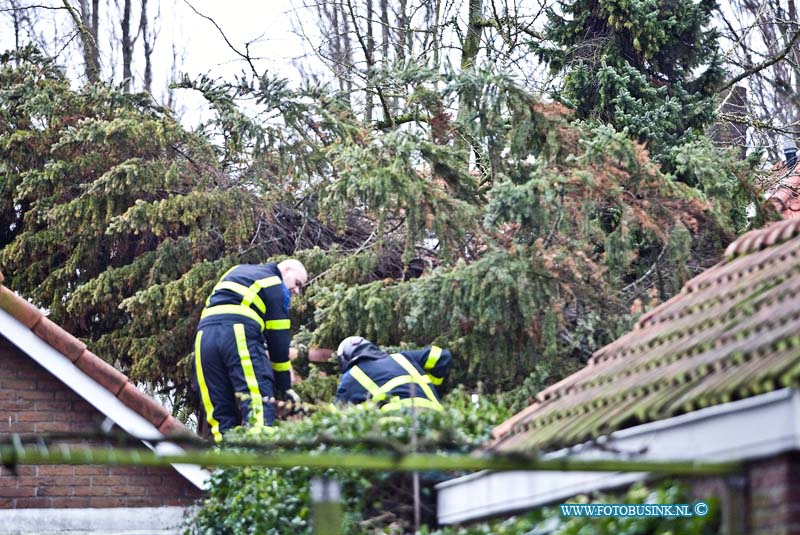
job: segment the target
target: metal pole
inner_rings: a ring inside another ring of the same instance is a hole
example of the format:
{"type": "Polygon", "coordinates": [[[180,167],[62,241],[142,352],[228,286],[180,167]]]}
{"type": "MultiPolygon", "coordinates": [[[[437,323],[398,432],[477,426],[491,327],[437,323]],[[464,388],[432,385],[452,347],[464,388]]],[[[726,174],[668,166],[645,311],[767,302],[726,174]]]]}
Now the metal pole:
{"type": "Polygon", "coordinates": [[[17,445],[0,445],[0,463],[9,466],[34,464],[168,466],[175,464],[195,464],[214,467],[255,466],[290,468],[301,466],[312,468],[336,468],[389,471],[456,471],[477,470],[512,471],[525,470],[635,472],[647,472],[676,475],[722,475],[742,471],[743,463],[739,461],[727,461],[721,462],[684,460],[660,461],[627,459],[579,459],[565,458],[539,459],[535,455],[515,454],[489,454],[485,455],[405,453],[358,453],[260,452],[219,450],[190,452],[172,455],[161,455],[145,450],[94,448],[65,445],[57,449],[44,449],[17,445]]]}
{"type": "Polygon", "coordinates": [[[312,526],[314,535],[340,535],[341,531],[341,521],[342,517],[340,499],[340,487],[337,481],[324,478],[313,478],[310,483],[310,492],[312,504],[312,526]]]}

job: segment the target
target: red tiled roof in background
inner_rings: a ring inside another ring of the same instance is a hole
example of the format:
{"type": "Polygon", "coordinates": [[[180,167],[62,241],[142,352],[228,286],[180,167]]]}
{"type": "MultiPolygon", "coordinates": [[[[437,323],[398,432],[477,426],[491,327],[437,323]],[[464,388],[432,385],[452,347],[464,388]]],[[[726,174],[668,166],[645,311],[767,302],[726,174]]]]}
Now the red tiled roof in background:
{"type": "Polygon", "coordinates": [[[800,386],[800,219],[788,219],[746,234],[727,247],[725,260],[687,282],[679,294],[641,317],[632,331],[594,353],[584,368],[538,394],[536,402],[496,428],[492,448],[507,451],[552,450],[581,443],[620,429],[763,393],[784,387],[800,386]]]}
{"type": "Polygon", "coordinates": [[[183,424],[172,416],[169,411],[150,397],[137,389],[126,376],[101,358],[86,349],[86,345],[46,317],[35,307],[3,285],[4,276],[0,271],[0,307],[22,323],[46,343],[71,360],[77,367],[104,387],[131,409],[146,419],[165,435],[192,433],[183,424]]]}
{"type": "Polygon", "coordinates": [[[781,166],[773,175],[772,180],[776,184],[770,189],[768,200],[785,219],[789,219],[800,218],[800,165],[796,165],[792,168],[788,170],[785,166],[781,166]]]}

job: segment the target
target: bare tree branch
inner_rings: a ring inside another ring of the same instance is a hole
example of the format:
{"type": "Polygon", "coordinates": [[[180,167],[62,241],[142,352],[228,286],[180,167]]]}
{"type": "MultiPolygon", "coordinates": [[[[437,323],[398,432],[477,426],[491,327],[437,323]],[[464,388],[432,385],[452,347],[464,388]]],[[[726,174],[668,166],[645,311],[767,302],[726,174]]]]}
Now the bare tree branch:
{"type": "Polygon", "coordinates": [[[716,93],[720,93],[732,87],[742,80],[767,68],[777,63],[785,58],[792,49],[800,36],[800,30],[796,30],[793,37],[782,51],[778,54],[751,68],[738,75],[718,89],[716,93]]]}
{"type": "Polygon", "coordinates": [[[258,73],[252,61],[252,57],[247,53],[243,53],[236,48],[230,41],[222,29],[213,18],[210,17],[199,12],[188,0],[183,1],[199,16],[211,22],[218,31],[230,49],[248,63],[254,76],[259,77],[258,73]]]}
{"type": "MultiPolygon", "coordinates": [[[[372,69],[375,64],[373,57],[373,51],[367,46],[361,33],[356,19],[352,5],[352,0],[347,0],[347,4],[356,35],[366,59],[368,67],[368,69],[372,69]]],[[[389,108],[388,103],[382,90],[379,86],[374,86],[382,106],[384,114],[384,121],[391,121],[392,119],[391,112],[389,108]]]]}

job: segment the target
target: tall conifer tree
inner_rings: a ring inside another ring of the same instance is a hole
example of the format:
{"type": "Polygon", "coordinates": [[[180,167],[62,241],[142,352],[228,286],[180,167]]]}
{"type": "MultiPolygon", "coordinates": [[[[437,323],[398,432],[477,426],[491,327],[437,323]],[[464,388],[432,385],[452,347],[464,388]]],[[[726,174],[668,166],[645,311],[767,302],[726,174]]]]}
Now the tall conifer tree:
{"type": "Polygon", "coordinates": [[[619,130],[627,128],[629,134],[646,143],[652,154],[661,157],[668,149],[687,141],[687,136],[701,131],[712,120],[714,90],[722,80],[723,74],[717,42],[717,31],[710,26],[715,0],[567,0],[549,11],[549,24],[546,31],[547,44],[537,47],[538,53],[554,72],[563,74],[563,85],[558,96],[576,110],[578,117],[612,125],[619,130]]]}

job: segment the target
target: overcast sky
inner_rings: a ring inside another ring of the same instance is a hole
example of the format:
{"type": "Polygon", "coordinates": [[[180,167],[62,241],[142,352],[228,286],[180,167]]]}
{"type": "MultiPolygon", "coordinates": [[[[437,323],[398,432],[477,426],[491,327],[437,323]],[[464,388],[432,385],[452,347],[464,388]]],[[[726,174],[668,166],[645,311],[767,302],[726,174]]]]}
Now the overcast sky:
{"type": "MultiPolygon", "coordinates": [[[[297,71],[291,62],[305,55],[310,49],[304,42],[303,38],[291,30],[299,18],[308,19],[303,29],[314,31],[315,24],[309,13],[302,7],[296,9],[294,5],[302,6],[302,1],[280,0],[230,0],[224,3],[217,0],[191,0],[191,4],[197,11],[214,20],[234,46],[244,52],[246,43],[250,43],[251,56],[261,58],[261,64],[288,77],[296,76],[297,71]]],[[[199,16],[182,0],[173,1],[164,0],[164,7],[171,5],[175,22],[173,28],[164,28],[165,32],[173,31],[186,47],[185,67],[189,74],[199,74],[209,71],[222,73],[235,72],[246,66],[226,44],[220,33],[211,22],[199,16]]]]}
{"type": "MultiPolygon", "coordinates": [[[[312,48],[293,28],[300,28],[299,33],[307,33],[312,40],[318,40],[313,14],[303,7],[303,0],[188,0],[200,14],[213,19],[234,47],[244,53],[249,42],[251,57],[257,58],[256,65],[260,72],[265,69],[296,82],[301,81],[297,64],[316,65],[312,48]]],[[[156,100],[163,100],[165,87],[171,75],[173,42],[181,59],[179,70],[193,77],[203,74],[232,80],[234,75],[249,67],[226,43],[220,32],[212,22],[199,15],[183,0],[148,0],[150,20],[160,8],[159,18],[155,26],[159,29],[154,52],[153,92],[156,100]]],[[[67,65],[76,84],[82,82],[83,67],[74,35],[74,25],[64,9],[37,9],[34,31],[51,44],[48,53],[57,54],[61,63],[67,65]]],[[[100,22],[100,49],[105,79],[109,78],[113,64],[116,84],[121,81],[121,60],[118,50],[112,53],[110,29],[120,34],[118,8],[102,6],[100,22]]],[[[195,123],[199,120],[201,99],[192,97],[188,91],[180,91],[177,107],[185,109],[184,122],[195,123]]],[[[5,11],[0,18],[0,50],[14,49],[14,36],[11,13],[5,11]]],[[[133,89],[140,89],[144,68],[142,41],[139,37],[134,54],[133,71],[137,82],[133,89]]],[[[63,0],[20,0],[17,5],[63,7],[63,0]]],[[[138,1],[134,0],[133,27],[139,23],[138,1]]],[[[80,0],[71,0],[71,4],[77,8],[80,0]]],[[[112,7],[121,0],[108,0],[112,7]]],[[[8,5],[0,0],[0,6],[8,5]]]]}
{"type": "MultiPolygon", "coordinates": [[[[302,7],[302,0],[230,0],[224,3],[217,0],[190,0],[191,6],[201,14],[213,19],[234,47],[244,53],[248,42],[250,56],[257,59],[256,66],[260,72],[265,69],[296,82],[300,81],[299,64],[311,65],[315,64],[313,50],[301,33],[312,39],[317,39],[316,24],[308,10],[302,7]]],[[[226,43],[220,32],[213,23],[199,15],[183,0],[163,0],[162,9],[172,9],[170,14],[165,13],[161,47],[168,47],[173,35],[178,47],[185,47],[182,70],[193,77],[204,74],[231,80],[237,74],[250,68],[226,43]]],[[[182,100],[189,118],[199,113],[200,102],[186,95],[182,100]]],[[[169,65],[164,63],[165,75],[169,74],[169,65]]]]}

